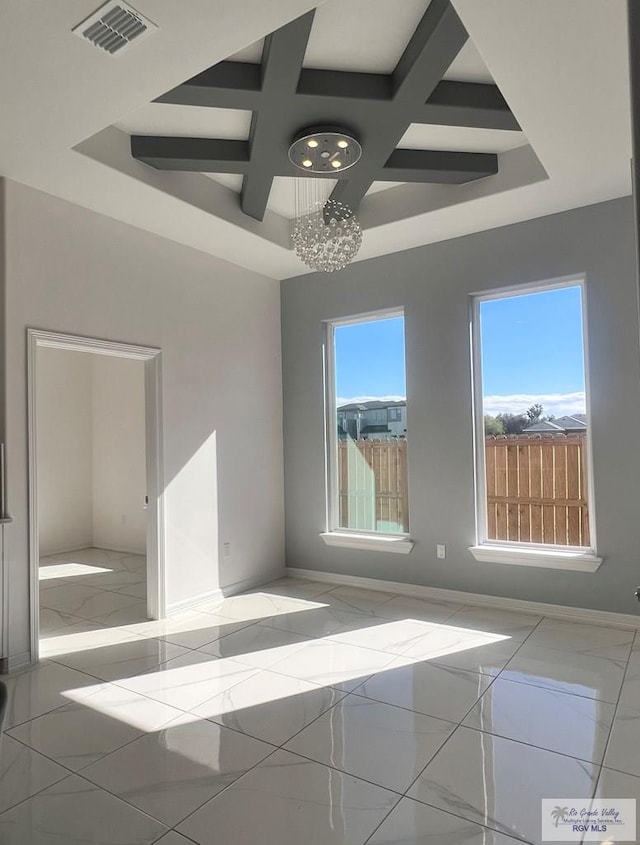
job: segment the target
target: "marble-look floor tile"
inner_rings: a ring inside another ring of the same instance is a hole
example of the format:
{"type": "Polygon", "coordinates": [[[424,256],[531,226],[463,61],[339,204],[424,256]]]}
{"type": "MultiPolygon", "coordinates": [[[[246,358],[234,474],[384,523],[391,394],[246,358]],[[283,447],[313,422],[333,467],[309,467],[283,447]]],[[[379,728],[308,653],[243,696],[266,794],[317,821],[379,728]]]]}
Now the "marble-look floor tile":
{"type": "Polygon", "coordinates": [[[56,661],[72,668],[89,673],[102,680],[111,681],[132,677],[153,669],[176,657],[191,653],[188,649],[156,639],[148,638],[136,638],[136,640],[106,645],[58,656],[56,661]]]}
{"type": "Polygon", "coordinates": [[[637,803],[637,809],[640,809],[640,777],[603,767],[601,770],[595,795],[595,799],[602,798],[608,799],[615,798],[628,798],[635,799],[637,803]]]}
{"type": "Polygon", "coordinates": [[[6,735],[0,739],[0,813],[15,805],[43,789],[59,781],[68,776],[68,771],[10,736],[6,735]]]}
{"type": "Polygon", "coordinates": [[[261,625],[313,638],[321,638],[334,635],[341,632],[367,630],[379,624],[383,624],[385,621],[365,614],[357,614],[327,607],[321,607],[302,613],[290,613],[263,620],[261,625]]]}
{"type": "Polygon", "coordinates": [[[640,777],[640,706],[633,707],[620,705],[617,710],[604,762],[606,767],[640,777]]]}
{"type": "Polygon", "coordinates": [[[152,637],[191,649],[196,649],[250,626],[256,623],[250,622],[234,622],[221,616],[195,611],[180,613],[163,620],[149,620],[143,623],[125,626],[126,630],[143,637],[152,637]]]}
{"type": "Polygon", "coordinates": [[[450,652],[440,657],[433,658],[431,662],[438,665],[443,665],[475,672],[494,677],[498,676],[520,647],[521,643],[509,639],[505,639],[450,652]]]}
{"type": "Polygon", "coordinates": [[[367,616],[362,621],[359,627],[353,627],[337,633],[329,634],[328,638],[335,641],[392,653],[398,655],[402,655],[413,646],[419,645],[425,636],[438,628],[436,624],[417,620],[408,620],[398,619],[394,620],[378,619],[374,620],[367,616]]]}
{"type": "Polygon", "coordinates": [[[268,668],[280,660],[292,654],[310,642],[309,638],[257,624],[245,628],[201,647],[199,651],[221,658],[234,658],[243,663],[258,668],[268,668]]]}
{"type": "Polygon", "coordinates": [[[411,619],[437,623],[446,621],[455,613],[462,609],[463,605],[450,602],[421,599],[403,595],[399,595],[377,608],[377,615],[393,619],[411,619]]]}
{"type": "Polygon", "coordinates": [[[322,686],[330,686],[350,692],[369,676],[385,668],[395,659],[395,655],[332,641],[314,641],[274,664],[271,670],[322,686]]]}
{"type": "Polygon", "coordinates": [[[95,786],[79,776],[72,775],[0,815],[0,841],[6,845],[84,845],[151,845],[167,830],[166,826],[95,786]]]}
{"type": "Polygon", "coordinates": [[[133,596],[146,601],[147,597],[147,586],[146,581],[142,581],[142,582],[131,584],[125,587],[118,589],[117,591],[125,595],[133,596]]]}
{"type": "Polygon", "coordinates": [[[561,650],[584,654],[593,657],[602,657],[626,661],[629,656],[634,636],[634,631],[601,626],[577,623],[549,618],[545,618],[532,635],[528,641],[528,645],[561,650]]]}
{"type": "Polygon", "coordinates": [[[405,708],[413,711],[458,723],[485,691],[491,682],[491,678],[478,674],[428,663],[408,663],[401,657],[385,669],[364,682],[355,692],[368,698],[405,708]]]}
{"type": "Polygon", "coordinates": [[[249,845],[355,845],[366,840],[398,800],[397,794],[282,750],[275,753],[217,797],[208,802],[177,828],[200,845],[217,845],[221,843],[241,843],[249,845]]]}
{"type": "Polygon", "coordinates": [[[502,642],[512,642],[503,635],[492,635],[485,632],[455,626],[447,622],[434,625],[432,630],[427,632],[412,643],[403,652],[403,656],[418,660],[424,660],[439,662],[461,656],[468,652],[494,644],[502,642]]]}
{"type": "Polygon", "coordinates": [[[193,845],[193,840],[189,840],[174,830],[172,830],[159,839],[154,845],[193,845]]]}
{"type": "Polygon", "coordinates": [[[270,754],[275,747],[205,720],[186,722],[184,716],[160,731],[143,737],[102,759],[83,771],[83,776],[169,826],[173,826],[270,754]]]}
{"type": "Polygon", "coordinates": [[[59,586],[53,587],[40,591],[40,607],[81,618],[91,618],[91,616],[81,612],[84,604],[98,596],[105,595],[105,591],[84,585],[69,583],[64,583],[59,586]]]}
{"type": "Polygon", "coordinates": [[[344,697],[345,694],[329,687],[319,687],[305,681],[268,671],[262,671],[194,709],[195,714],[276,745],[281,745],[344,697]]]}
{"type": "Polygon", "coordinates": [[[448,620],[448,624],[477,631],[481,631],[489,634],[506,636],[515,641],[521,642],[526,639],[541,621],[542,616],[495,608],[465,607],[448,620]]]}
{"type": "Polygon", "coordinates": [[[56,632],[71,625],[76,625],[84,621],[83,618],[42,606],[39,613],[40,636],[45,636],[53,632],[56,632]]]}
{"type": "Polygon", "coordinates": [[[407,792],[408,796],[497,831],[539,845],[540,841],[540,800],[551,796],[585,797],[593,794],[599,767],[586,762],[460,726],[407,792]]]}
{"type": "Polygon", "coordinates": [[[184,711],[126,689],[116,684],[97,682],[95,686],[69,691],[67,695],[74,702],[143,733],[155,732],[169,723],[184,715],[184,711]]]}
{"type": "Polygon", "coordinates": [[[96,617],[93,617],[95,621],[106,626],[115,627],[120,627],[148,621],[147,605],[146,601],[142,601],[133,596],[127,595],[121,592],[118,593],[114,592],[109,594],[117,599],[117,601],[105,607],[105,611],[96,617]]]}
{"type": "Polygon", "coordinates": [[[322,601],[327,603],[331,608],[356,613],[375,613],[377,609],[397,596],[390,592],[376,591],[346,586],[341,586],[322,594],[322,601]]]}
{"type": "MultiPolygon", "coordinates": [[[[323,606],[321,600],[311,599],[301,599],[294,597],[276,595],[264,592],[254,592],[230,597],[212,607],[212,612],[236,621],[257,621],[288,613],[306,613],[323,606]]],[[[198,609],[205,610],[204,604],[198,609]]]]}
{"type": "Polygon", "coordinates": [[[640,709],[640,651],[633,650],[628,664],[620,695],[620,706],[628,708],[636,708],[640,709]]]}
{"type": "Polygon", "coordinates": [[[116,611],[139,604],[139,599],[110,591],[78,585],[64,585],[43,592],[41,596],[41,604],[51,609],[61,611],[68,614],[85,619],[101,619],[116,611]]]}
{"type": "MultiPolygon", "coordinates": [[[[76,772],[142,735],[141,725],[149,725],[150,713],[163,706],[113,686],[110,691],[102,688],[96,691],[103,694],[82,696],[80,701],[67,705],[10,730],[9,735],[76,772]],[[138,711],[144,710],[145,718],[138,717],[138,725],[130,725],[137,707],[138,711]]],[[[180,712],[166,707],[162,725],[174,719],[180,712]]]]}
{"type": "Polygon", "coordinates": [[[537,647],[527,642],[509,662],[501,674],[502,678],[536,686],[543,687],[612,703],[617,701],[625,671],[625,663],[611,658],[593,657],[580,653],[537,647]]]}
{"type": "Polygon", "coordinates": [[[7,687],[8,699],[5,727],[7,729],[37,717],[68,703],[70,699],[65,693],[70,690],[94,685],[97,681],[88,675],[55,663],[42,663],[17,675],[4,676],[3,679],[7,687]]]}
{"type": "Polygon", "coordinates": [[[286,744],[288,750],[397,792],[403,793],[452,733],[454,725],[432,717],[351,695],[346,697],[286,744]]]}
{"type": "Polygon", "coordinates": [[[137,570],[115,569],[111,572],[83,575],[78,582],[86,586],[112,591],[118,591],[136,585],[146,585],[146,572],[137,570]]]}
{"type": "Polygon", "coordinates": [[[463,725],[504,737],[599,764],[602,760],[616,706],[604,702],[538,687],[531,687],[498,678],[484,694],[464,720],[463,725]]]}
{"type": "Polygon", "coordinates": [[[106,628],[95,621],[88,620],[83,621],[47,635],[40,640],[40,654],[41,658],[57,659],[65,655],[77,654],[89,650],[94,650],[121,643],[135,642],[143,638],[124,629],[116,628],[106,628]]]}
{"type": "Polygon", "coordinates": [[[189,711],[252,676],[257,670],[231,659],[219,659],[197,652],[191,652],[167,662],[153,671],[131,678],[118,680],[118,685],[182,710],[189,711]]]}
{"type": "Polygon", "coordinates": [[[480,826],[474,823],[413,800],[409,798],[403,798],[365,845],[515,845],[520,841],[480,826]]]}

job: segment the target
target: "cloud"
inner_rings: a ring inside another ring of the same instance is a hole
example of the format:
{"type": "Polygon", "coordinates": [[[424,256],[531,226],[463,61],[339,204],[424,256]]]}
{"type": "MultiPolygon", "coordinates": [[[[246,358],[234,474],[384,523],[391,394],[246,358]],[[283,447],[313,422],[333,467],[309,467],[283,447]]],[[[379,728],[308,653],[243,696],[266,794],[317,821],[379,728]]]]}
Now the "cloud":
{"type": "Polygon", "coordinates": [[[551,414],[559,416],[586,412],[586,399],[584,391],[564,394],[528,394],[490,395],[484,397],[484,413],[492,416],[501,413],[523,413],[532,405],[538,403],[543,406],[543,413],[547,415],[551,414]]]}
{"type": "Polygon", "coordinates": [[[369,401],[405,401],[406,396],[396,395],[382,395],[376,396],[370,395],[368,396],[358,396],[350,398],[345,398],[337,397],[336,402],[337,406],[354,403],[359,404],[369,401]]]}

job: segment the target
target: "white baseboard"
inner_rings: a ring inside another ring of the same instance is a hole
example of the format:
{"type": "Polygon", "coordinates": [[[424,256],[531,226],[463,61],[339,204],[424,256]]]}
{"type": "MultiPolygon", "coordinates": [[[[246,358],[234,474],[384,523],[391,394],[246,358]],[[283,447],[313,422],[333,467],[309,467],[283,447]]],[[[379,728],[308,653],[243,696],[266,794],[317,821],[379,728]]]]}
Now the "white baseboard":
{"type": "Polygon", "coordinates": [[[26,668],[30,665],[32,665],[31,660],[31,653],[29,651],[10,656],[8,662],[9,673],[14,673],[26,668]]]}
{"type": "Polygon", "coordinates": [[[287,572],[291,577],[388,592],[436,601],[447,601],[493,608],[513,610],[591,624],[630,629],[640,629],[640,614],[636,616],[629,614],[521,600],[404,583],[319,571],[288,567],[287,572]]]}
{"type": "Polygon", "coordinates": [[[167,606],[167,616],[172,616],[190,610],[197,610],[199,606],[223,601],[224,597],[222,590],[216,589],[191,598],[182,600],[171,604],[167,606]]]}
{"type": "Polygon", "coordinates": [[[210,606],[216,603],[220,603],[226,598],[264,585],[286,575],[286,570],[283,568],[279,574],[274,574],[266,578],[262,575],[240,581],[197,596],[193,598],[180,601],[170,605],[167,609],[167,615],[173,615],[190,610],[197,610],[199,606],[206,604],[210,606]]]}
{"type": "Polygon", "coordinates": [[[66,545],[60,548],[44,550],[41,546],[39,550],[41,558],[55,555],[76,552],[92,547],[93,543],[91,539],[86,542],[81,544],[75,544],[71,546],[66,545]]]}

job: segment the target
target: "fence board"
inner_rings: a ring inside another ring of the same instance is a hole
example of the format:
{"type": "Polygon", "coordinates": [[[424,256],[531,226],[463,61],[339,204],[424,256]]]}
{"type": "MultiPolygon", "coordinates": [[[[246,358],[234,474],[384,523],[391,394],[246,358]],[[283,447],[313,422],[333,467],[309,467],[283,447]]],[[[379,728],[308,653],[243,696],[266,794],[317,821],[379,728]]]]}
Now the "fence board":
{"type": "Polygon", "coordinates": [[[524,436],[486,437],[485,442],[487,483],[488,539],[561,545],[588,546],[590,541],[587,497],[586,442],[584,435],[559,435],[539,438],[524,436]]]}
{"type": "MultiPolygon", "coordinates": [[[[487,535],[489,539],[589,547],[590,542],[586,455],[586,438],[582,435],[562,435],[538,438],[519,436],[485,438],[487,513],[487,535]]],[[[339,442],[338,459],[340,526],[344,527],[405,532],[409,530],[407,439],[389,441],[347,440],[339,442]]]]}

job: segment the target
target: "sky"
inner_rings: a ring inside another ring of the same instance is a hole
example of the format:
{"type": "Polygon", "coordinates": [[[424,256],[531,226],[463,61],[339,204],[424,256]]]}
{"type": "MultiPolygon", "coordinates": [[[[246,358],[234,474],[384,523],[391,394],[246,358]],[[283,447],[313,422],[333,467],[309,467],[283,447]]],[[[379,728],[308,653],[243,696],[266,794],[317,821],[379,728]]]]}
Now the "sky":
{"type": "MultiPolygon", "coordinates": [[[[581,294],[579,285],[553,290],[484,301],[480,307],[484,410],[486,414],[521,413],[537,401],[544,406],[544,414],[558,415],[585,412],[585,389],[581,294]]],[[[400,317],[338,327],[335,331],[336,353],[336,382],[338,403],[371,398],[404,398],[406,393],[404,346],[404,319],[400,317]]]]}

